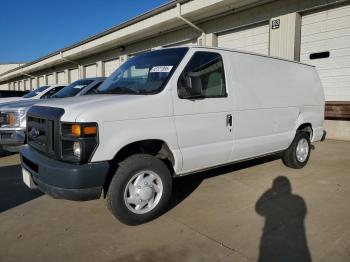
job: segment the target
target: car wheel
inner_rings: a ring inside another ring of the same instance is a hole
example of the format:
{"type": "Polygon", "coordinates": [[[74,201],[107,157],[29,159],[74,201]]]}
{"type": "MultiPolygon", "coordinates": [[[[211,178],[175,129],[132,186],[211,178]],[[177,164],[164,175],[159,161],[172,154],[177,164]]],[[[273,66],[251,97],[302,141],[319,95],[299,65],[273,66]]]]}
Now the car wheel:
{"type": "Polygon", "coordinates": [[[303,168],[307,163],[309,159],[310,155],[311,148],[310,143],[310,138],[308,134],[308,133],[300,131],[296,135],[293,141],[289,147],[289,148],[284,151],[282,158],[283,163],[288,167],[292,168],[297,169],[303,168]]]}
{"type": "Polygon", "coordinates": [[[111,182],[107,195],[107,207],[115,217],[123,223],[129,225],[138,225],[147,222],[156,218],[162,214],[169,203],[172,189],[172,177],[167,166],[160,160],[150,155],[142,154],[137,154],[129,157],[120,163],[118,168],[111,182]]]}

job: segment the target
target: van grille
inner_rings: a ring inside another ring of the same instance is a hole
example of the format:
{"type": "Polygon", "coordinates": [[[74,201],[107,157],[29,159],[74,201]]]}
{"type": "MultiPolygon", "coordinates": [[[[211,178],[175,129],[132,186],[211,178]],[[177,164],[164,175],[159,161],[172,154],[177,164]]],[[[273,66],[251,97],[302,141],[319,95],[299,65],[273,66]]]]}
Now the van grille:
{"type": "Polygon", "coordinates": [[[40,152],[50,157],[55,159],[59,158],[59,143],[58,139],[56,139],[59,135],[59,127],[60,119],[64,112],[64,110],[59,108],[52,108],[46,107],[34,106],[28,111],[27,118],[27,136],[28,144],[35,149],[40,152]]]}
{"type": "Polygon", "coordinates": [[[50,131],[48,126],[49,122],[47,119],[36,117],[29,116],[28,119],[27,126],[28,124],[28,143],[32,146],[38,150],[46,153],[49,151],[50,143],[49,139],[50,135],[50,131]]]}

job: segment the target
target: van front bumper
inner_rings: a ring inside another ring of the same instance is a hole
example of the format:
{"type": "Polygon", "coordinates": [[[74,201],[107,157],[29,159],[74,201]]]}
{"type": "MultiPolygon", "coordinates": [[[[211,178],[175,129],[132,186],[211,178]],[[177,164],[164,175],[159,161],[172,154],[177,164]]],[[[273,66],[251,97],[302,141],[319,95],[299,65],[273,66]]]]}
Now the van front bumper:
{"type": "Polygon", "coordinates": [[[84,165],[67,163],[49,158],[36,151],[36,150],[27,145],[22,148],[20,152],[22,168],[30,173],[30,177],[39,190],[55,198],[82,201],[91,200],[100,198],[107,175],[109,170],[109,166],[108,162],[104,162],[84,164],[84,165]]]}

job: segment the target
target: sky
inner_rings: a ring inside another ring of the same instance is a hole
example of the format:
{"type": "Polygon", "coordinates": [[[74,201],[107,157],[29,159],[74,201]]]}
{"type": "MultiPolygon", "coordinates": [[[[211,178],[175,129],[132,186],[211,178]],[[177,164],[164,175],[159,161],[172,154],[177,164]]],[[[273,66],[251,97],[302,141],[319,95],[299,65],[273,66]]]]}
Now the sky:
{"type": "Polygon", "coordinates": [[[170,1],[168,0],[81,0],[13,0],[11,1],[1,1],[0,6],[0,63],[6,63],[10,62],[19,63],[32,61],[38,58],[87,38],[128,20],[170,1]]]}

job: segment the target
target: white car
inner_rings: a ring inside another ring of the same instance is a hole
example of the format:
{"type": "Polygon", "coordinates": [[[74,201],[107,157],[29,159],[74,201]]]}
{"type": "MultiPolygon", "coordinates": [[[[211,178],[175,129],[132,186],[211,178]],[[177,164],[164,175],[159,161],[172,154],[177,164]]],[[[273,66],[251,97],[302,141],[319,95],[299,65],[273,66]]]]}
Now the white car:
{"type": "Polygon", "coordinates": [[[48,88],[48,91],[41,95],[39,99],[28,99],[0,104],[0,146],[1,148],[11,152],[19,152],[20,148],[26,143],[26,133],[27,129],[26,122],[26,114],[32,105],[38,105],[48,99],[60,99],[69,97],[93,94],[98,87],[105,79],[104,77],[97,77],[95,78],[87,78],[78,80],[66,86],[59,85],[48,88]]]}
{"type": "Polygon", "coordinates": [[[4,103],[13,102],[24,100],[35,99],[45,99],[51,96],[49,95],[55,93],[66,86],[68,84],[58,84],[56,85],[48,85],[39,87],[36,89],[28,93],[21,97],[14,97],[0,98],[0,105],[4,103]]]}
{"type": "Polygon", "coordinates": [[[28,145],[21,150],[21,158],[24,182],[31,188],[37,187],[42,191],[54,197],[75,200],[98,199],[102,194],[107,197],[108,209],[123,223],[132,225],[144,223],[161,215],[170,200],[173,178],[212,168],[266,155],[280,153],[285,166],[298,169],[305,166],[310,156],[310,142],[324,140],[326,134],[323,128],[325,103],[323,89],[315,67],[296,62],[228,49],[196,47],[175,47],[148,52],[131,58],[117,69],[98,89],[98,95],[50,101],[31,108],[28,113],[28,145]]]}

